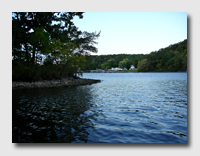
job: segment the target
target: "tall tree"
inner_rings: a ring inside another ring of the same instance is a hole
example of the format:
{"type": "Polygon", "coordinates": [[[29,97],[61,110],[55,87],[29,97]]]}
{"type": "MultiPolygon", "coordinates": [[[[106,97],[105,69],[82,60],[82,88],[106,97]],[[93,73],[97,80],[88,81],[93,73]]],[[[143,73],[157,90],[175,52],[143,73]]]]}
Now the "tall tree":
{"type": "Polygon", "coordinates": [[[138,62],[138,66],[137,64],[138,71],[147,72],[149,69],[148,70],[149,66],[149,61],[147,59],[143,59],[143,60],[138,62]]]}
{"type": "Polygon", "coordinates": [[[90,33],[81,31],[75,26],[72,19],[76,16],[82,19],[83,17],[83,12],[12,12],[12,49],[13,61],[19,63],[19,60],[26,62],[26,66],[30,61],[33,65],[38,63],[38,57],[48,56],[48,60],[52,60],[47,63],[54,62],[62,64],[67,64],[69,68],[73,67],[73,71],[76,71],[78,67],[84,67],[85,61],[85,57],[82,55],[86,55],[92,52],[97,53],[98,49],[95,47],[96,41],[100,35],[100,31],[99,33],[94,32],[90,33]]]}
{"type": "Polygon", "coordinates": [[[61,42],[62,47],[66,47],[66,43],[70,42],[75,44],[74,55],[83,55],[88,54],[91,52],[96,52],[99,50],[93,45],[98,43],[95,40],[100,36],[100,31],[99,33],[93,32],[94,33],[83,32],[79,30],[74,24],[72,20],[77,15],[81,20],[83,17],[83,12],[13,12],[12,16],[13,28],[13,54],[14,60],[17,56],[22,58],[18,51],[25,52],[26,60],[24,61],[30,61],[30,55],[32,62],[35,62],[35,54],[36,50],[45,49],[43,47],[48,44],[44,44],[40,45],[41,41],[47,41],[47,34],[49,34],[49,44],[57,40],[57,42],[61,42]],[[37,47],[40,46],[40,48],[37,47]]]}

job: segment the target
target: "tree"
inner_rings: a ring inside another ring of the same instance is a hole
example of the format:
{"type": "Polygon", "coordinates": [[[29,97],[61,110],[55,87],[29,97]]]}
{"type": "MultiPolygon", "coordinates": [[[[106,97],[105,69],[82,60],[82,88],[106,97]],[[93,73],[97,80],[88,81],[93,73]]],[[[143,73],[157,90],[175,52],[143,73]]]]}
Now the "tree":
{"type": "Polygon", "coordinates": [[[174,66],[175,71],[178,71],[180,66],[179,60],[177,59],[175,59],[174,62],[173,66],[174,66]]]}
{"type": "Polygon", "coordinates": [[[101,68],[104,69],[108,69],[107,66],[108,66],[107,63],[103,63],[102,65],[101,63],[101,68]]]}
{"type": "Polygon", "coordinates": [[[69,13],[41,12],[14,12],[12,13],[13,37],[13,50],[14,56],[17,49],[21,49],[22,52],[25,52],[26,58],[25,62],[30,60],[29,57],[31,52],[32,54],[32,60],[34,60],[35,55],[35,51],[34,51],[37,47],[36,48],[34,44],[40,41],[35,41],[40,39],[41,39],[42,32],[48,32],[50,35],[50,39],[54,39],[58,40],[63,43],[69,42],[72,41],[72,38],[82,33],[83,32],[77,30],[79,29],[73,24],[72,20],[74,16],[78,16],[79,18],[83,18],[83,13],[67,12],[69,13]],[[33,41],[33,34],[40,38],[38,38],[33,41]]]}
{"type": "Polygon", "coordinates": [[[127,58],[123,60],[126,62],[126,68],[129,69],[130,69],[131,65],[132,65],[131,61],[127,58]]]}
{"type": "MultiPolygon", "coordinates": [[[[111,66],[111,65],[108,65],[108,61],[112,59],[116,60],[116,67],[117,65],[122,68],[126,67],[127,69],[131,68],[126,66],[130,65],[134,65],[137,68],[139,61],[142,62],[142,60],[147,59],[148,65],[148,71],[186,71],[187,69],[187,39],[183,41],[169,46],[165,48],[161,48],[160,50],[151,52],[150,54],[145,54],[147,55],[141,54],[132,54],[134,55],[128,54],[100,55],[101,56],[94,55],[96,56],[90,56],[86,57],[87,62],[87,66],[84,69],[91,70],[93,62],[95,62],[96,67],[100,65],[101,64],[101,69],[111,68],[111,66]],[[184,49],[180,53],[176,48],[184,49]],[[175,62],[175,65],[174,62],[175,60],[179,60],[175,62]],[[178,45],[182,44],[181,45],[181,46],[178,45]],[[128,62],[129,64],[126,63],[128,62]]],[[[112,67],[114,67],[114,65],[112,65],[112,67]]]]}
{"type": "MultiPolygon", "coordinates": [[[[34,65],[37,65],[39,58],[46,57],[45,62],[46,65],[52,63],[60,64],[54,69],[62,71],[69,69],[75,73],[78,68],[83,68],[85,65],[85,55],[87,55],[91,52],[97,53],[98,49],[94,45],[98,43],[96,41],[100,35],[100,33],[92,32],[93,33],[79,31],[72,21],[75,16],[78,16],[81,20],[83,17],[83,12],[12,12],[12,48],[13,62],[19,65],[20,62],[24,62],[22,69],[28,66],[30,61],[33,64],[32,68],[30,65],[30,72],[34,67],[34,65]]],[[[51,68],[55,68],[52,65],[51,68]]],[[[15,68],[12,69],[15,70],[15,68]]]]}
{"type": "Polygon", "coordinates": [[[98,49],[93,45],[98,43],[95,40],[99,37],[101,32],[97,33],[95,32],[91,33],[84,31],[84,32],[80,34],[75,38],[71,41],[77,45],[74,52],[74,55],[88,55],[91,53],[89,52],[97,53],[98,51],[98,49]]]}
{"type": "Polygon", "coordinates": [[[126,68],[127,63],[125,62],[127,61],[120,61],[119,64],[119,68],[123,68],[121,69],[126,68]]]}
{"type": "Polygon", "coordinates": [[[41,28],[35,28],[35,30],[31,35],[29,41],[30,45],[30,49],[32,52],[32,60],[33,64],[36,63],[37,63],[37,58],[35,58],[37,53],[43,54],[45,55],[50,53],[51,51],[50,46],[50,42],[49,37],[50,37],[49,33],[45,31],[43,27],[39,27],[41,28]]]}
{"type": "Polygon", "coordinates": [[[127,58],[123,59],[123,60],[119,62],[119,67],[121,68],[125,68],[129,69],[131,67],[131,63],[129,59],[127,58]]]}
{"type": "MultiPolygon", "coordinates": [[[[31,53],[34,53],[31,43],[29,41],[30,38],[35,29],[42,27],[47,31],[50,32],[51,24],[52,21],[54,17],[54,13],[50,12],[45,13],[43,12],[13,12],[12,15],[12,21],[13,33],[12,37],[13,43],[13,54],[15,57],[16,53],[16,47],[22,54],[23,52],[25,56],[24,61],[30,62],[31,53]]],[[[34,57],[36,56],[34,55],[31,56],[34,57]]],[[[34,60],[33,58],[31,59],[34,60]]]]}
{"type": "Polygon", "coordinates": [[[138,59],[136,57],[133,64],[136,69],[138,64],[138,59]]]}
{"type": "Polygon", "coordinates": [[[186,72],[187,68],[187,49],[184,49],[183,54],[182,62],[183,66],[183,70],[185,70],[186,72]]]}
{"type": "Polygon", "coordinates": [[[106,68],[109,69],[113,67],[116,67],[117,65],[115,60],[113,59],[111,59],[107,61],[107,65],[106,68]]]}
{"type": "Polygon", "coordinates": [[[146,59],[141,60],[143,61],[139,61],[137,66],[138,68],[137,67],[138,71],[147,72],[149,68],[149,61],[146,59]]]}

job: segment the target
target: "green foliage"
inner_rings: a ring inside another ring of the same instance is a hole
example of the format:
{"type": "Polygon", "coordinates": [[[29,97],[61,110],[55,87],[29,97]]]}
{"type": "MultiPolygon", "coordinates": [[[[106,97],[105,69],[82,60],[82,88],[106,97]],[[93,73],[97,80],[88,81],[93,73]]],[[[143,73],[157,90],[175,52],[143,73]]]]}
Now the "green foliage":
{"type": "MultiPolygon", "coordinates": [[[[96,62],[96,66],[92,69],[96,69],[100,67],[103,69],[109,69],[113,67],[117,67],[117,64],[115,59],[109,59],[108,61],[101,64],[98,64],[98,62],[96,62]]],[[[94,62],[94,61],[93,60],[93,62],[94,62]]]]}
{"type": "Polygon", "coordinates": [[[79,31],[72,21],[75,16],[78,16],[81,20],[83,17],[82,12],[16,12],[12,12],[12,44],[13,76],[13,80],[34,81],[40,79],[49,79],[60,78],[64,76],[75,76],[79,70],[84,68],[86,64],[86,60],[84,55],[88,55],[91,52],[97,53],[98,49],[94,45],[98,43],[96,41],[100,35],[100,33],[92,32],[93,33],[79,31]],[[42,61],[42,58],[44,58],[44,66],[39,66],[38,63],[42,61]]]}
{"type": "Polygon", "coordinates": [[[84,64],[85,58],[84,60],[84,56],[83,55],[81,59],[77,58],[73,60],[75,61],[70,62],[71,63],[73,62],[73,65],[65,64],[58,64],[60,65],[54,64],[46,64],[42,66],[37,65],[39,64],[34,64],[30,63],[28,64],[24,62],[13,62],[12,71],[12,80],[15,81],[26,81],[31,82],[29,81],[45,80],[58,79],[66,77],[72,77],[76,76],[77,72],[77,68],[78,68],[80,64],[84,64]]]}
{"type": "Polygon", "coordinates": [[[141,60],[143,61],[139,61],[137,67],[139,68],[137,68],[139,72],[145,72],[149,71],[149,61],[146,59],[141,60]]]}
{"type": "Polygon", "coordinates": [[[120,61],[119,64],[119,68],[123,68],[121,69],[126,68],[127,63],[125,62],[127,61],[120,61]]]}
{"type": "MultiPolygon", "coordinates": [[[[101,68],[103,69],[107,69],[108,66],[107,63],[103,63],[102,65],[101,63],[101,68]]],[[[93,69],[95,69],[94,67],[93,69]]]]}
{"type": "Polygon", "coordinates": [[[119,68],[123,68],[121,69],[125,68],[129,69],[131,67],[132,63],[128,58],[127,58],[123,59],[123,60],[119,62],[119,68]]]}
{"type": "Polygon", "coordinates": [[[161,72],[172,71],[170,72],[179,71],[186,71],[187,69],[187,39],[183,41],[159,50],[157,51],[152,52],[149,54],[144,55],[142,54],[124,54],[112,55],[86,56],[86,60],[87,60],[84,70],[90,70],[95,69],[100,67],[103,69],[108,69],[112,67],[116,67],[118,64],[118,67],[122,68],[126,67],[128,70],[132,64],[136,68],[137,68],[142,71],[150,71],[161,72]],[[110,60],[115,60],[116,64],[117,65],[110,65],[112,61],[110,60]],[[145,62],[144,59],[148,59],[145,62]]]}
{"type": "Polygon", "coordinates": [[[134,55],[128,54],[117,54],[119,55],[113,54],[115,55],[98,55],[100,56],[94,55],[86,56],[86,61],[87,59],[86,65],[84,69],[85,70],[91,70],[99,68],[104,69],[108,69],[112,67],[116,67],[118,66],[120,61],[123,61],[123,59],[128,59],[128,67],[125,68],[129,69],[132,64],[133,66],[134,60],[137,62],[137,60],[145,59],[144,58],[145,55],[141,54],[134,55]],[[113,63],[113,64],[111,63],[112,61],[113,63]],[[109,63],[111,64],[108,64],[109,63]]]}
{"type": "Polygon", "coordinates": [[[134,67],[137,68],[138,63],[138,59],[136,57],[133,63],[134,67]]]}
{"type": "Polygon", "coordinates": [[[21,61],[13,61],[12,68],[12,80],[17,81],[34,81],[38,79],[39,77],[39,67],[36,63],[36,65],[31,64],[33,63],[28,63],[21,61]]]}
{"type": "Polygon", "coordinates": [[[113,67],[117,67],[117,65],[115,59],[111,59],[107,61],[107,65],[106,68],[109,69],[113,67]]]}

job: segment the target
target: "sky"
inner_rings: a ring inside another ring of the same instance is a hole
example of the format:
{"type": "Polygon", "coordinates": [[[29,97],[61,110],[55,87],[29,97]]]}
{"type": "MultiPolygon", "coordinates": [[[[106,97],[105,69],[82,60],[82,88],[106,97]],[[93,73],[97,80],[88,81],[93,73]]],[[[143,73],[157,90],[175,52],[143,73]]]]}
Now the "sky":
{"type": "Polygon", "coordinates": [[[73,21],[78,28],[83,31],[93,32],[97,32],[102,31],[98,40],[97,39],[98,44],[94,46],[98,47],[98,52],[96,55],[121,54],[148,54],[152,52],[168,46],[172,44],[180,42],[187,39],[187,12],[85,12],[83,15],[83,19],[80,19],[76,16],[73,21]]]}

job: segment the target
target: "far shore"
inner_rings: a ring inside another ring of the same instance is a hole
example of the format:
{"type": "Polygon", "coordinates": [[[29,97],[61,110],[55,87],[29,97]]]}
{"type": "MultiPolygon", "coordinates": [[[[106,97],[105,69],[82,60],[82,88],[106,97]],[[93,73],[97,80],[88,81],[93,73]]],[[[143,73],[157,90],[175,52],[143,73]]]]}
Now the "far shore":
{"type": "MultiPolygon", "coordinates": [[[[186,71],[145,71],[147,72],[141,71],[126,71],[124,72],[109,72],[112,73],[177,73],[188,72],[186,71]]],[[[108,72],[89,72],[85,71],[87,72],[83,71],[83,73],[110,73],[108,72]]]]}
{"type": "Polygon", "coordinates": [[[54,80],[43,80],[32,82],[17,81],[13,81],[12,84],[12,89],[14,90],[21,89],[38,88],[45,88],[60,87],[77,86],[84,85],[88,85],[101,82],[101,80],[92,79],[78,78],[62,78],[64,79],[54,80]]]}

